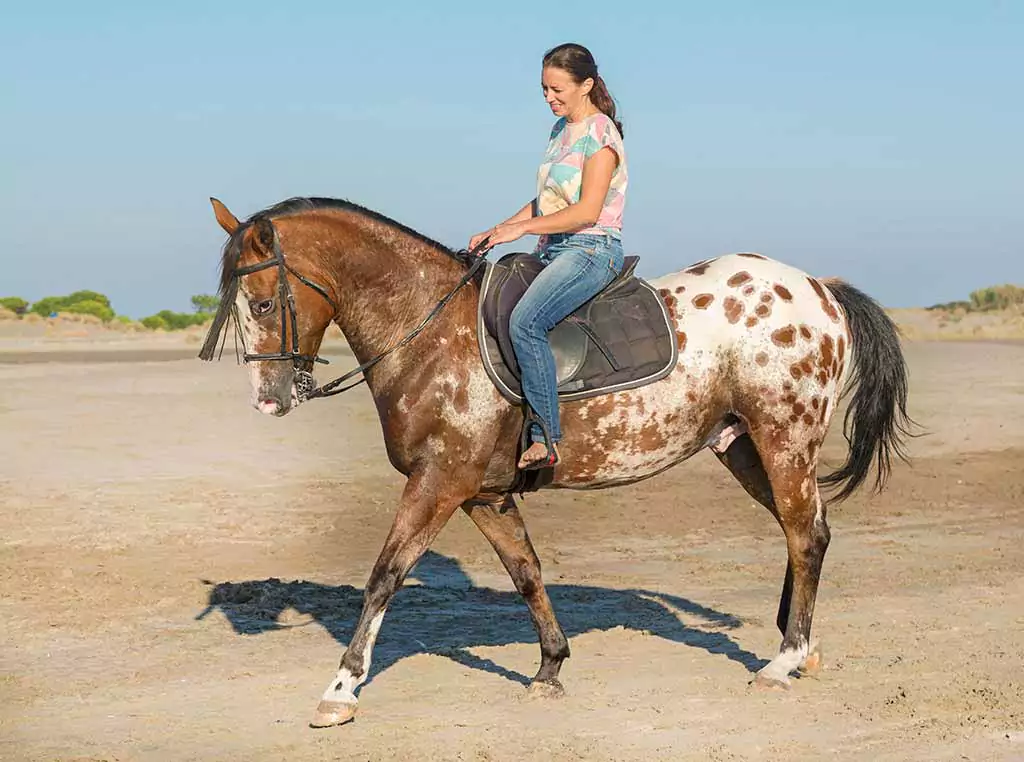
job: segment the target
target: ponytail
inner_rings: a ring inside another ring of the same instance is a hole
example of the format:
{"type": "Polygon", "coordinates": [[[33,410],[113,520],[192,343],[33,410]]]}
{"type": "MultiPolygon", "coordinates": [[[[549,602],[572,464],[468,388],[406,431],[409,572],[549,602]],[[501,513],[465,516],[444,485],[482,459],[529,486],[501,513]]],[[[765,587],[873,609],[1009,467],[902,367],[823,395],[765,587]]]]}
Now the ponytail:
{"type": "Polygon", "coordinates": [[[602,112],[611,119],[618,131],[621,137],[624,137],[623,125],[616,117],[616,105],[608,90],[603,78],[598,74],[594,79],[594,85],[590,93],[591,102],[602,112]]]}

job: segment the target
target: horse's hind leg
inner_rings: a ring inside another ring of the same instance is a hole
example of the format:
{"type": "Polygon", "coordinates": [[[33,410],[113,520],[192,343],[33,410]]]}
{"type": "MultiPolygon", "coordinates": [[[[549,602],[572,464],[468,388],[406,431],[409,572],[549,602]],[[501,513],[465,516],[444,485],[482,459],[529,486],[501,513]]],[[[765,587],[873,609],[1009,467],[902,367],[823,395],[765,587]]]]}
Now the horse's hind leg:
{"type": "Polygon", "coordinates": [[[529,688],[532,695],[560,695],[564,692],[558,678],[562,663],[570,654],[567,640],[557,620],[542,579],[540,562],[533,547],[518,508],[512,496],[508,494],[500,503],[471,500],[462,506],[494,548],[519,592],[526,602],[539,637],[541,649],[541,665],[529,688]]]}
{"type": "MultiPolygon", "coordinates": [[[[770,478],[751,436],[746,433],[736,439],[724,453],[716,452],[716,456],[733,474],[748,493],[771,512],[786,533],[789,555],[776,621],[784,640],[779,656],[758,674],[757,681],[761,685],[788,686],[788,674],[794,667],[810,673],[820,668],[820,652],[809,643],[810,625],[821,567],[829,539],[829,532],[814,473],[814,463],[807,464],[805,468],[776,467],[772,469],[774,478],[770,478]],[[794,601],[794,556],[800,563],[800,610],[791,627],[791,612],[794,601]],[[783,513],[776,504],[776,489],[780,494],[783,513]],[[791,668],[786,666],[795,661],[791,668]]],[[[793,463],[804,462],[798,457],[793,463]]]]}

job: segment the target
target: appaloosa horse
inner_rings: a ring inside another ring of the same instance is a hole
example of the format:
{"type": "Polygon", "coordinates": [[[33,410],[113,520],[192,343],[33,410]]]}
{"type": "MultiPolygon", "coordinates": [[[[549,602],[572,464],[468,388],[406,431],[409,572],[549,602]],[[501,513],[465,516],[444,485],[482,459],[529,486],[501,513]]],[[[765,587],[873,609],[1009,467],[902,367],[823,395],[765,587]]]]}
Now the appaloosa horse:
{"type": "MultiPolygon", "coordinates": [[[[200,356],[211,360],[222,327],[233,309],[251,376],[253,405],[262,413],[283,416],[305,398],[319,396],[310,373],[326,328],[333,321],[340,327],[360,364],[377,409],[390,462],[407,480],[392,527],[366,584],[363,610],[336,674],[324,693],[311,724],[318,727],[343,723],[355,715],[358,689],[369,673],[372,649],[389,602],[413,565],[460,506],[490,541],[529,608],[541,642],[541,664],[530,690],[559,694],[558,673],[570,650],[542,581],[540,564],[511,493],[523,413],[500,395],[482,367],[477,334],[478,283],[470,271],[475,260],[465,252],[455,252],[379,214],[347,202],[330,199],[291,199],[239,222],[220,201],[211,198],[217,221],[230,236],[222,252],[222,307],[200,356]]],[[[820,656],[809,642],[820,569],[830,536],[816,472],[821,445],[845,385],[853,392],[845,422],[850,451],[845,464],[819,482],[838,489],[837,500],[852,494],[877,461],[876,489],[881,489],[908,432],[906,371],[895,327],[875,301],[840,280],[820,280],[757,253],[722,256],[649,282],[661,293],[675,326],[680,358],[671,374],[644,387],[562,404],[562,459],[549,486],[560,488],[602,488],[633,483],[661,472],[710,446],[746,490],[780,523],[788,546],[788,563],[776,621],[783,637],[778,655],[754,677],[759,685],[786,687],[793,670],[817,668],[820,656]]]]}

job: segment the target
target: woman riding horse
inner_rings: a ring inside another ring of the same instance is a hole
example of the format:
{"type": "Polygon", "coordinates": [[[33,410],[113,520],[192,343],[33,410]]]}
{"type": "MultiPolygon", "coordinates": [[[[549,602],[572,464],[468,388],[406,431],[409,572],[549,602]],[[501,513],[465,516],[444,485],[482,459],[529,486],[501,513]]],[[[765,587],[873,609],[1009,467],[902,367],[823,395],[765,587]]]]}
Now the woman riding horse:
{"type": "Polygon", "coordinates": [[[554,466],[560,460],[556,444],[562,439],[555,362],[548,335],[557,324],[604,289],[622,271],[624,256],[621,239],[622,221],[628,177],[621,122],[616,119],[616,108],[589,49],[569,42],[549,50],[543,58],[542,83],[544,97],[558,119],[551,132],[545,156],[538,173],[537,196],[501,224],[470,238],[470,251],[486,240],[489,247],[516,240],[526,234],[541,234],[535,252],[546,264],[511,314],[510,335],[521,372],[523,392],[534,415],[528,434],[532,443],[523,453],[517,466],[524,470],[554,466]]]}

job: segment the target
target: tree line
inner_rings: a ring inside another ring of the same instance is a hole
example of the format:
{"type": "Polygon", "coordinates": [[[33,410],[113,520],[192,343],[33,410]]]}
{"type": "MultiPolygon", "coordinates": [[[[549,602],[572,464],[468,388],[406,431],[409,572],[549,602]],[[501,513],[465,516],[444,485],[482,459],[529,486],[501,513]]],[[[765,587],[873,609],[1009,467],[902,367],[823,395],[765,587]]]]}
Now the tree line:
{"type": "MultiPolygon", "coordinates": [[[[115,321],[126,324],[136,323],[132,318],[117,314],[107,296],[96,291],[80,290],[64,296],[50,296],[31,302],[20,297],[0,297],[0,306],[20,316],[34,314],[44,318],[54,317],[63,313],[95,316],[105,323],[115,321]]],[[[164,310],[136,321],[149,330],[179,330],[209,322],[219,307],[219,296],[200,294],[191,297],[193,313],[164,310]]]]}

